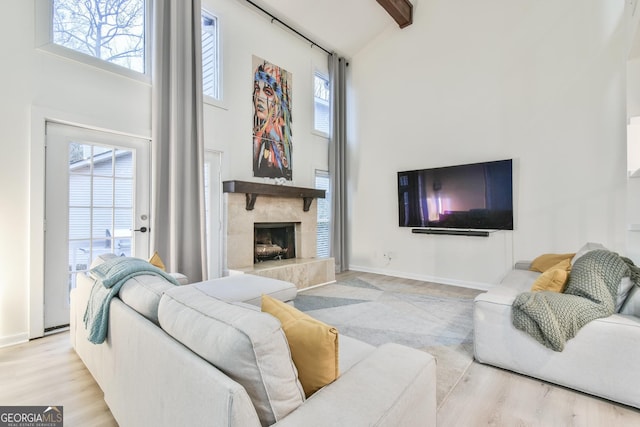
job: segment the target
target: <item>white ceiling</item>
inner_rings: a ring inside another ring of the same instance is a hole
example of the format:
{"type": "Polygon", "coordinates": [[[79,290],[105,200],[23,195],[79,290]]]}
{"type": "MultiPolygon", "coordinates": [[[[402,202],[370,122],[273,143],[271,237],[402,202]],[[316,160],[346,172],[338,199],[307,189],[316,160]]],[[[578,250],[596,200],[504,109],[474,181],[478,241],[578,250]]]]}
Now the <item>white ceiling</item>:
{"type": "MultiPolygon", "coordinates": [[[[335,51],[341,55],[350,58],[388,28],[397,26],[392,17],[374,0],[250,0],[329,51],[335,51]]],[[[630,41],[629,59],[640,58],[640,29],[636,29],[635,36],[630,41]]],[[[638,28],[638,0],[627,0],[634,24],[633,29],[638,28]]],[[[245,0],[236,0],[255,10],[257,10],[245,0]]],[[[412,0],[415,9],[417,1],[412,0]]]]}
{"type": "MultiPolygon", "coordinates": [[[[397,25],[391,16],[374,0],[250,0],[329,51],[335,51],[342,56],[351,57],[377,36],[388,28],[397,25]]],[[[249,7],[254,8],[245,0],[238,0],[249,7]]]]}

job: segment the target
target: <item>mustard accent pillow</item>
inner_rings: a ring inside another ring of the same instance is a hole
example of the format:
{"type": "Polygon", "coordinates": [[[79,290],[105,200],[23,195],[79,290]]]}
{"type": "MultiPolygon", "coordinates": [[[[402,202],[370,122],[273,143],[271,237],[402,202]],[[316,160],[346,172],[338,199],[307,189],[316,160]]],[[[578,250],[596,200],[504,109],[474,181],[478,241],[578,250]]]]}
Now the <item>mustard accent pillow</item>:
{"type": "Polygon", "coordinates": [[[549,269],[553,267],[560,262],[566,259],[571,260],[576,253],[568,253],[566,254],[544,254],[537,257],[532,261],[529,271],[533,271],[544,272],[549,269]]]}
{"type": "Polygon", "coordinates": [[[570,272],[572,267],[571,260],[571,258],[566,258],[553,266],[547,269],[546,271],[550,270],[559,269],[566,270],[564,271],[570,272]]]}
{"type": "Polygon", "coordinates": [[[532,285],[531,292],[542,291],[563,292],[567,283],[569,274],[565,269],[549,269],[538,277],[532,285]]]}
{"type": "Polygon", "coordinates": [[[166,272],[166,268],[162,260],[157,251],[155,251],[153,255],[149,260],[148,262],[158,268],[166,272]]]}
{"type": "Polygon", "coordinates": [[[326,385],[334,381],[339,375],[338,334],[337,329],[309,316],[293,307],[269,296],[262,295],[261,305],[262,311],[271,314],[280,321],[290,348],[292,359],[298,371],[298,377],[307,398],[326,385]]]}

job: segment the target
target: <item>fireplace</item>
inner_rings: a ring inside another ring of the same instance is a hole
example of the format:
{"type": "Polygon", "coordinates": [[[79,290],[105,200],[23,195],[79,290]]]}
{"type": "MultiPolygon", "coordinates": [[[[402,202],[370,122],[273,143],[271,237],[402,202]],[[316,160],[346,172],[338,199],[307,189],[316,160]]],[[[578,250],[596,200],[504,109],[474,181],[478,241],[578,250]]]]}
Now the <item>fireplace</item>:
{"type": "Polygon", "coordinates": [[[241,181],[225,181],[223,185],[224,197],[224,255],[225,275],[234,274],[252,274],[292,282],[300,289],[335,281],[335,264],[333,258],[318,258],[316,254],[317,232],[317,203],[312,203],[317,197],[324,197],[324,190],[241,181]]]}
{"type": "Polygon", "coordinates": [[[270,260],[277,260],[295,258],[296,256],[295,244],[296,238],[296,223],[254,223],[254,263],[270,260]]]}

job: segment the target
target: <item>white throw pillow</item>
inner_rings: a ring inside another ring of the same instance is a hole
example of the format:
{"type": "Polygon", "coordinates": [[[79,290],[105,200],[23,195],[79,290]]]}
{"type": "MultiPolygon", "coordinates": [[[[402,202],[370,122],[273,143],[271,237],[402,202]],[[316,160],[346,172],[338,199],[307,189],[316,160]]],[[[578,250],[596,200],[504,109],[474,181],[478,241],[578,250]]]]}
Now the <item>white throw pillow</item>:
{"type": "Polygon", "coordinates": [[[601,244],[599,243],[587,242],[584,246],[580,248],[580,250],[576,252],[575,256],[572,258],[571,263],[572,268],[573,266],[577,260],[578,259],[587,253],[591,251],[599,249],[604,250],[609,250],[601,244]]]}
{"type": "Polygon", "coordinates": [[[631,281],[630,277],[623,277],[619,285],[618,290],[615,309],[616,312],[620,312],[632,289],[634,287],[634,283],[631,281]]]}
{"type": "Polygon", "coordinates": [[[92,269],[102,264],[108,260],[117,257],[117,255],[112,253],[103,253],[94,258],[94,259],[91,264],[89,269],[92,269]]]}
{"type": "Polygon", "coordinates": [[[640,318],[640,290],[637,286],[633,286],[629,293],[629,294],[619,312],[626,315],[632,315],[640,318]]]}

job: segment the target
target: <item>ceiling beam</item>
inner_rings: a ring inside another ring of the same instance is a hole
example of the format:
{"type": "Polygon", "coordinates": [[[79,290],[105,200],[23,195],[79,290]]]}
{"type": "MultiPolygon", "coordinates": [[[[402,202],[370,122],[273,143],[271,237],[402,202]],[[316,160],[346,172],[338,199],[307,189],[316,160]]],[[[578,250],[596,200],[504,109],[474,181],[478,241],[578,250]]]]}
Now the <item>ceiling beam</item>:
{"type": "Polygon", "coordinates": [[[391,16],[398,24],[400,28],[404,28],[412,23],[412,4],[407,0],[376,0],[391,16]]]}

